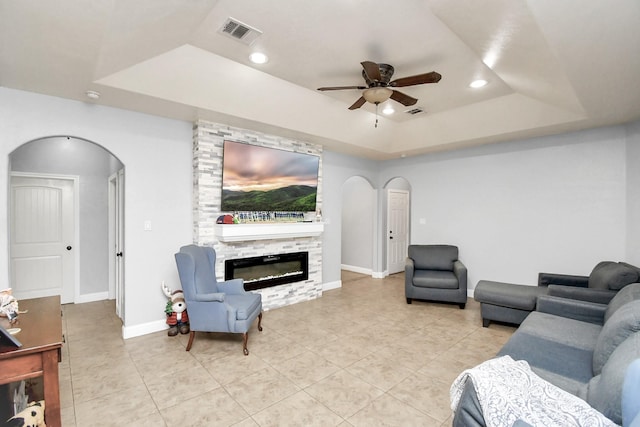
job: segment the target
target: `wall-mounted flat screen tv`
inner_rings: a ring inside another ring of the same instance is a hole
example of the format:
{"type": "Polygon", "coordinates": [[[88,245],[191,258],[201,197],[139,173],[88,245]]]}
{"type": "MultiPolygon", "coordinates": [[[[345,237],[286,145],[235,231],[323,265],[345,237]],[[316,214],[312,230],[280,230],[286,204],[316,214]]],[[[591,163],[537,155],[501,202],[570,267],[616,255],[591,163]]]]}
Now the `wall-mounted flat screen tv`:
{"type": "Polygon", "coordinates": [[[316,210],[316,201],[318,181],[319,157],[314,155],[294,152],[231,141],[225,141],[223,150],[223,169],[221,210],[225,212],[237,211],[312,212],[316,210]]]}

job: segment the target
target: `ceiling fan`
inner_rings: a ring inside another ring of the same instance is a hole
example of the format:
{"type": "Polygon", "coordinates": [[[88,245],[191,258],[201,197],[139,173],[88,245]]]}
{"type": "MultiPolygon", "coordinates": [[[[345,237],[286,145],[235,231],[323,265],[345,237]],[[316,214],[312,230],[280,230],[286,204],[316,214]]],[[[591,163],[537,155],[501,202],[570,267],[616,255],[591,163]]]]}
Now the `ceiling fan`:
{"type": "Polygon", "coordinates": [[[339,90],[347,90],[352,89],[363,90],[362,95],[356,102],[349,107],[350,111],[360,108],[366,101],[377,105],[385,101],[390,98],[406,106],[414,105],[418,100],[392,88],[410,86],[431,83],[436,83],[441,80],[441,75],[434,71],[427,73],[401,78],[390,81],[394,71],[394,67],[388,64],[363,61],[361,64],[363,68],[362,74],[367,86],[355,86],[323,87],[316,89],[320,91],[339,90]]]}

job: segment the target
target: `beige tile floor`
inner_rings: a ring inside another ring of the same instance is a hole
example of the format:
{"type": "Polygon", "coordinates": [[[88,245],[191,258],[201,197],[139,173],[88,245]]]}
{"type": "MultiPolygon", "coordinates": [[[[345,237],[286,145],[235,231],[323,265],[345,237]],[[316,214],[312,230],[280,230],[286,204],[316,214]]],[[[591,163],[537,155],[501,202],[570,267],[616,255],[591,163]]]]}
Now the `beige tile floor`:
{"type": "Polygon", "coordinates": [[[417,302],[406,304],[402,274],[380,279],[343,271],[343,288],[326,292],[319,299],[265,312],[262,333],[254,325],[249,336],[249,356],[243,356],[240,335],[198,333],[191,352],[185,352],[186,336],[168,337],[165,331],[127,340],[121,339],[121,326],[112,301],[63,306],[63,326],[66,338],[60,370],[61,401],[64,426],[256,426],[444,426],[452,424],[448,390],[451,383],[460,372],[493,356],[514,331],[511,327],[492,324],[490,328],[482,328],[478,304],[470,299],[464,311],[456,305],[417,302]]]}

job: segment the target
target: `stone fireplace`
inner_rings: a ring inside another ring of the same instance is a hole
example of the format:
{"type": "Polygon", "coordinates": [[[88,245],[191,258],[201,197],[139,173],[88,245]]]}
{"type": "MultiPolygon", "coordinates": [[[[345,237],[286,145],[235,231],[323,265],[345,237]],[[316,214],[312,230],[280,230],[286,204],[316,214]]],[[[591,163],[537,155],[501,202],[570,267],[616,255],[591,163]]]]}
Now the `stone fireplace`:
{"type": "MultiPolygon", "coordinates": [[[[277,257],[300,253],[306,253],[307,273],[286,280],[278,279],[281,283],[269,282],[269,272],[263,277],[268,283],[268,287],[258,287],[250,283],[245,283],[246,289],[262,294],[263,308],[267,310],[317,298],[322,295],[322,223],[279,223],[215,224],[219,215],[231,213],[221,211],[223,144],[225,140],[229,140],[317,155],[320,159],[318,182],[317,209],[322,208],[322,147],[304,142],[274,136],[200,120],[194,125],[193,154],[193,189],[194,243],[215,248],[217,254],[216,271],[219,281],[229,277],[227,262],[241,259],[272,261],[277,257]]],[[[250,271],[244,270],[245,276],[250,271]]]]}

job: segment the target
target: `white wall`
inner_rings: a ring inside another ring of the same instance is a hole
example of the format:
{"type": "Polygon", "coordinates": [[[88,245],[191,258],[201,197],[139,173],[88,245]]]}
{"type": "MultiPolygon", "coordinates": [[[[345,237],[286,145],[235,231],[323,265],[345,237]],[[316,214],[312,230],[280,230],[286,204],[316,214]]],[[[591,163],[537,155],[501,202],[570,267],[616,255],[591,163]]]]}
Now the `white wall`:
{"type": "Polygon", "coordinates": [[[640,265],[640,121],[627,125],[627,152],[626,159],[627,181],[627,221],[626,246],[627,258],[629,262],[635,265],[640,265]]]}
{"type": "MultiPolygon", "coordinates": [[[[173,255],[181,245],[192,242],[192,124],[116,109],[13,90],[0,87],[0,158],[4,159],[0,164],[0,205],[7,207],[8,154],[21,144],[39,138],[55,135],[68,135],[86,139],[101,145],[120,159],[126,168],[125,200],[125,334],[133,335],[146,332],[145,325],[164,323],[164,308],[166,300],[160,289],[160,281],[165,280],[169,286],[180,287],[173,255]],[[144,220],[152,221],[152,231],[143,231],[144,220]]],[[[0,270],[8,283],[7,232],[0,235],[0,270]]],[[[7,208],[0,210],[0,224],[7,230],[7,208]]]]}
{"type": "Polygon", "coordinates": [[[107,294],[109,286],[108,251],[108,176],[123,166],[107,150],[93,143],[75,138],[61,137],[52,137],[30,142],[20,146],[10,154],[11,171],[71,175],[79,176],[79,206],[80,246],[73,249],[79,251],[80,282],[78,284],[80,295],[107,294]]]}
{"type": "MultiPolygon", "coordinates": [[[[323,220],[325,224],[323,235],[323,282],[331,287],[335,284],[340,284],[341,279],[341,246],[342,226],[341,222],[342,212],[342,188],[347,179],[354,176],[361,176],[372,182],[376,182],[378,164],[377,162],[340,154],[326,150],[323,153],[323,220]]],[[[373,271],[379,271],[378,266],[374,264],[373,271]]]]}
{"type": "Polygon", "coordinates": [[[461,259],[469,268],[469,284],[472,289],[478,280],[485,279],[530,284],[536,284],[538,272],[545,271],[573,274],[588,274],[599,260],[625,260],[626,205],[625,142],[625,127],[613,127],[548,137],[384,162],[380,177],[405,176],[412,188],[411,243],[447,243],[459,246],[461,259]],[[418,223],[422,217],[425,225],[418,223]]]}
{"type": "Polygon", "coordinates": [[[345,269],[366,274],[372,274],[375,225],[376,201],[374,190],[370,182],[359,176],[355,176],[346,180],[342,188],[342,208],[341,223],[342,229],[341,238],[342,264],[345,269]]]}

